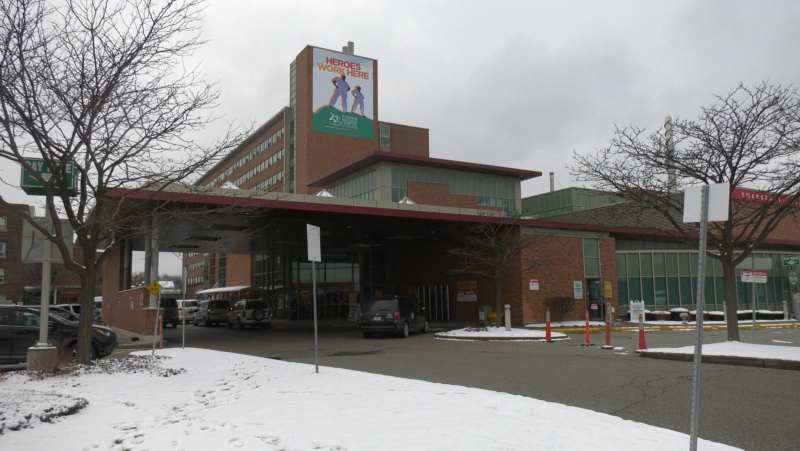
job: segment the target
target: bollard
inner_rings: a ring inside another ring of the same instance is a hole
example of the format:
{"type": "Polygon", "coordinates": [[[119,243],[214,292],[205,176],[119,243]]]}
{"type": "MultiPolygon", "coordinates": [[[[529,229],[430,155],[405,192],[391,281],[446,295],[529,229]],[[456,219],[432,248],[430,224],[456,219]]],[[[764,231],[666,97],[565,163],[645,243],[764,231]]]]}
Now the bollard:
{"type": "Polygon", "coordinates": [[[580,346],[592,346],[590,337],[589,316],[589,312],[588,309],[585,313],[585,343],[580,346]]]}
{"type": "Polygon", "coordinates": [[[546,315],[546,340],[544,340],[548,343],[552,343],[553,342],[551,336],[550,310],[551,309],[547,308],[546,315]]]}
{"type": "Polygon", "coordinates": [[[611,314],[607,309],[606,318],[605,331],[605,335],[606,341],[604,346],[601,346],[601,349],[613,349],[613,346],[611,346],[610,341],[610,332],[611,314]]]}
{"type": "Polygon", "coordinates": [[[508,332],[509,331],[511,330],[510,317],[511,316],[510,311],[510,305],[505,303],[504,308],[505,312],[504,313],[504,322],[505,328],[508,332]]]}
{"type": "Polygon", "coordinates": [[[639,348],[636,352],[647,349],[645,337],[645,333],[643,323],[643,315],[639,314],[639,348]]]}
{"type": "Polygon", "coordinates": [[[789,311],[787,301],[784,300],[782,303],[784,319],[786,321],[790,320],[789,319],[789,311]]]}

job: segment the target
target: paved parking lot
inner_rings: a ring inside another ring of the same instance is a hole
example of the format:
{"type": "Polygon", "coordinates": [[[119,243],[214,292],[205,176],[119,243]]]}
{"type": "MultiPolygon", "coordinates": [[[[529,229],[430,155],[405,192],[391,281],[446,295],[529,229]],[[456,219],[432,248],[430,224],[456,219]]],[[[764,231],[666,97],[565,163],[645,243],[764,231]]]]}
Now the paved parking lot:
{"type": "MultiPolygon", "coordinates": [[[[585,340],[585,334],[573,334],[570,340],[549,344],[538,342],[474,342],[438,340],[432,334],[413,335],[407,339],[384,337],[365,340],[355,328],[321,327],[319,337],[319,359],[321,373],[328,366],[506,392],[584,408],[687,433],[690,422],[692,363],[639,358],[633,351],[638,347],[638,334],[634,332],[615,333],[611,343],[619,348],[612,350],[580,346],[585,340]]],[[[700,437],[747,449],[772,450],[795,449],[800,440],[800,429],[795,422],[800,416],[800,373],[788,371],[704,364],[702,368],[700,437]]],[[[211,328],[186,326],[187,345],[310,364],[314,363],[313,330],[307,325],[277,324],[268,330],[229,330],[221,326],[211,328]]],[[[689,346],[694,344],[694,332],[648,332],[648,348],[689,346]]],[[[800,329],[772,329],[757,331],[757,342],[789,346],[800,346],[800,329]]],[[[164,333],[171,347],[180,347],[181,330],[169,328],[164,333]]],[[[704,343],[725,341],[725,331],[708,331],[704,333],[704,343]]],[[[594,333],[592,343],[604,344],[604,334],[594,333]]],[[[752,332],[742,330],[743,341],[751,341],[752,332]]]]}

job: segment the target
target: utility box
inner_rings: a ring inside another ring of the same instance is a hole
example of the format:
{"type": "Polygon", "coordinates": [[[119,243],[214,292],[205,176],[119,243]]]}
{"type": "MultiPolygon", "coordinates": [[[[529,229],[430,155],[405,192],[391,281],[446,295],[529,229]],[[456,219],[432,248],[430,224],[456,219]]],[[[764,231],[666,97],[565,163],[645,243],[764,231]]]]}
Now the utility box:
{"type": "Polygon", "coordinates": [[[478,306],[478,322],[480,326],[485,327],[489,325],[489,316],[492,310],[491,306],[478,306]]]}

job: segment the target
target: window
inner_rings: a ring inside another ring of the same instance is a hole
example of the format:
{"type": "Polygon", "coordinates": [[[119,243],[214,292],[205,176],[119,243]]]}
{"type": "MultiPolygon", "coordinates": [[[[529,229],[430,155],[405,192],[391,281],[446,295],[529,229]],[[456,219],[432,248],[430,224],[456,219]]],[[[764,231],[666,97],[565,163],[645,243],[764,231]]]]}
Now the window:
{"type": "Polygon", "coordinates": [[[0,216],[0,231],[7,231],[7,217],[3,216],[0,216]]]}
{"type": "Polygon", "coordinates": [[[0,269],[0,284],[4,284],[5,283],[4,274],[4,269],[0,269]]]}
{"type": "Polygon", "coordinates": [[[0,242],[0,257],[6,257],[6,243],[2,242],[1,244],[0,242]]]}

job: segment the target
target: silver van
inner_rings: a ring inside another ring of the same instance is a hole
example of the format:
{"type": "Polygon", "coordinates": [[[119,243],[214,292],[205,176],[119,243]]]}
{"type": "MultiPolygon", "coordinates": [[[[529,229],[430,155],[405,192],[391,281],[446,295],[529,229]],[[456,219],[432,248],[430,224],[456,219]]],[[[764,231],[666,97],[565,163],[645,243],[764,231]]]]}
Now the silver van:
{"type": "Polygon", "coordinates": [[[201,323],[207,326],[214,324],[226,323],[227,314],[230,309],[230,303],[226,300],[205,300],[200,302],[199,307],[193,318],[194,325],[198,325],[201,323]]]}
{"type": "Polygon", "coordinates": [[[194,314],[198,311],[199,307],[199,302],[195,299],[178,299],[177,302],[178,307],[179,321],[183,323],[190,322],[194,322],[194,314]]]}

